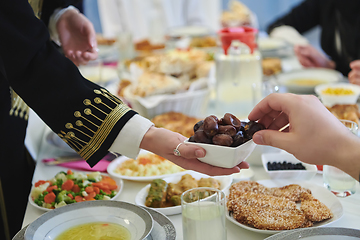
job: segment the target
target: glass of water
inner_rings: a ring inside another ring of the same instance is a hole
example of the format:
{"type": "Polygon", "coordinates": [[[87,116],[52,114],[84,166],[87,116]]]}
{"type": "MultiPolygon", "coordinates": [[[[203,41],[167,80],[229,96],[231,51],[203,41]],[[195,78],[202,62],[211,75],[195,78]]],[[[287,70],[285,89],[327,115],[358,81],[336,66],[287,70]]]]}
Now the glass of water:
{"type": "Polygon", "coordinates": [[[222,191],[212,188],[203,187],[191,189],[183,193],[181,197],[183,232],[183,239],[190,240],[226,240],[227,236],[225,224],[225,195],[222,191]]]}
{"type": "MultiPolygon", "coordinates": [[[[354,178],[349,175],[341,170],[337,168],[332,166],[324,165],[323,168],[323,178],[324,186],[326,187],[337,196],[340,197],[344,197],[349,196],[355,193],[356,192],[357,182],[354,178]]],[[[340,120],[350,131],[356,135],[358,134],[358,126],[355,122],[347,120],[340,120]]]]}

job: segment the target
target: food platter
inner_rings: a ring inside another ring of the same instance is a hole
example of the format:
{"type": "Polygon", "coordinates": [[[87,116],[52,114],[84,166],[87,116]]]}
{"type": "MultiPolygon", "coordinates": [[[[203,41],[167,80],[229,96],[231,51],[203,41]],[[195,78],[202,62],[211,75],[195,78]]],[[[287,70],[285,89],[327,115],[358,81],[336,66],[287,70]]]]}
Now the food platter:
{"type": "Polygon", "coordinates": [[[66,230],[74,226],[87,223],[96,222],[102,222],[115,223],[123,226],[131,233],[131,240],[142,239],[146,238],[152,230],[153,226],[153,218],[145,209],[130,203],[118,201],[111,201],[102,200],[98,201],[90,201],[71,204],[48,212],[42,215],[29,225],[25,232],[24,240],[54,239],[66,230]]]}
{"type": "MultiPolygon", "coordinates": [[[[134,181],[149,182],[155,179],[160,179],[181,174],[184,171],[168,174],[149,176],[129,176],[123,175],[117,172],[116,169],[119,165],[126,161],[131,159],[125,156],[121,156],[112,161],[108,166],[107,171],[108,172],[110,176],[117,178],[134,181]]],[[[150,152],[143,150],[141,150],[139,154],[139,155],[144,154],[150,152]]]]}
{"type": "MultiPolygon", "coordinates": [[[[307,181],[300,181],[292,180],[283,179],[279,180],[261,180],[257,182],[267,187],[281,187],[290,184],[297,184],[303,187],[311,190],[313,196],[326,205],[330,209],[334,216],[331,218],[318,223],[314,223],[313,227],[306,228],[309,229],[313,229],[317,227],[322,227],[330,224],[340,219],[344,212],[343,207],[337,197],[325,188],[311,183],[307,181]]],[[[266,234],[273,234],[281,232],[287,232],[291,230],[263,230],[259,229],[240,223],[233,218],[231,214],[230,214],[228,210],[226,216],[228,220],[242,228],[255,232],[266,234]]],[[[226,192],[227,195],[230,192],[226,192]]]]}
{"type": "MultiPolygon", "coordinates": [[[[117,192],[115,196],[110,199],[111,200],[113,200],[117,198],[121,193],[124,187],[124,184],[122,179],[120,179],[114,178],[118,187],[114,190],[117,192]]],[[[43,207],[40,206],[35,203],[31,196],[31,194],[34,188],[34,186],[33,185],[29,195],[28,200],[31,205],[36,208],[45,211],[50,211],[55,209],[51,209],[43,207]]],[[[102,173],[101,175],[106,176],[110,176],[107,174],[102,173]]],[[[85,173],[85,174],[90,172],[82,172],[85,173]]]]}
{"type": "MultiPolygon", "coordinates": [[[[187,171],[178,175],[165,178],[162,179],[168,183],[177,183],[181,180],[182,175],[189,174],[195,179],[198,180],[202,178],[210,178],[211,176],[197,172],[193,171],[187,171]]],[[[150,184],[148,184],[148,185],[141,189],[136,196],[135,201],[136,204],[141,206],[145,206],[146,197],[147,197],[149,189],[150,189],[150,184]]],[[[168,207],[160,208],[149,208],[160,212],[166,215],[171,215],[180,214],[181,212],[181,205],[177,206],[168,207]]],[[[223,192],[224,191],[229,188],[232,182],[232,176],[231,175],[227,176],[215,176],[211,178],[213,178],[219,181],[220,181],[220,188],[223,192]]]]}

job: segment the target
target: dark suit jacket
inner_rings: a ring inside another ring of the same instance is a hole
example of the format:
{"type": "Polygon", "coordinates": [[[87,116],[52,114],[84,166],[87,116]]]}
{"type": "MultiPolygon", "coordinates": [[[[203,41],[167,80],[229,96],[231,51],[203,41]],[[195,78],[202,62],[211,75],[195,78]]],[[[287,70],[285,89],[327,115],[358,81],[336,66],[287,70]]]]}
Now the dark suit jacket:
{"type": "MultiPolygon", "coordinates": [[[[45,24],[34,16],[33,12],[26,0],[1,0],[0,5],[0,75],[1,97],[5,101],[1,101],[1,121],[10,125],[1,124],[3,143],[14,151],[13,143],[8,142],[8,138],[13,135],[15,130],[7,131],[16,121],[8,120],[10,107],[10,87],[41,117],[46,124],[93,166],[107,153],[109,148],[123,126],[135,113],[119,100],[104,89],[82,77],[77,68],[71,61],[60,54],[49,39],[48,31],[45,24]]],[[[16,145],[23,143],[25,126],[16,129],[16,145]]]]}
{"type": "Polygon", "coordinates": [[[301,33],[303,33],[318,25],[322,28],[321,33],[321,46],[324,51],[336,64],[336,69],[347,76],[350,70],[349,63],[354,60],[360,59],[360,0],[306,0],[298,6],[292,9],[292,11],[270,24],[267,30],[269,33],[276,27],[283,25],[291,26],[301,33]],[[338,29],[341,41],[341,52],[340,55],[336,49],[335,38],[335,33],[338,29]]]}
{"type": "MultiPolygon", "coordinates": [[[[5,215],[1,212],[0,216],[9,216],[7,219],[11,237],[20,230],[27,202],[27,197],[30,191],[34,162],[26,160],[24,142],[27,123],[26,118],[9,114],[12,107],[11,88],[42,118],[45,123],[84,158],[92,166],[108,153],[109,148],[126,122],[136,113],[104,89],[82,77],[75,65],[61,54],[50,40],[47,25],[48,19],[54,9],[66,5],[55,5],[61,2],[57,0],[45,0],[42,17],[46,24],[35,16],[32,9],[26,0],[0,0],[0,7],[0,164],[0,188],[5,198],[5,202],[0,199],[0,205],[6,209],[5,215]]],[[[0,221],[0,239],[4,238],[3,234],[2,221],[0,221]]]]}

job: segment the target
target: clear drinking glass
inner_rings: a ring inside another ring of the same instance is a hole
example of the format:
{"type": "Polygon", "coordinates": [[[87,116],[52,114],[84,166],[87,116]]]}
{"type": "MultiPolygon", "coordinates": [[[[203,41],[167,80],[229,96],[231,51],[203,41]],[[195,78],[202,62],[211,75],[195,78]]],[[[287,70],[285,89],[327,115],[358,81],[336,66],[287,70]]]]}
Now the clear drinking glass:
{"type": "MultiPolygon", "coordinates": [[[[324,165],[323,168],[323,178],[324,186],[326,187],[337,196],[340,197],[345,197],[353,194],[356,192],[357,182],[354,178],[349,175],[341,170],[337,168],[332,166],[324,165]]],[[[358,126],[355,122],[347,120],[340,120],[350,131],[356,135],[357,135],[358,131],[358,126]]]]}
{"type": "Polygon", "coordinates": [[[212,188],[200,187],[202,188],[197,188],[191,189],[183,193],[181,197],[183,230],[183,239],[190,240],[226,240],[227,232],[226,234],[225,219],[225,195],[222,191],[212,188]]]}

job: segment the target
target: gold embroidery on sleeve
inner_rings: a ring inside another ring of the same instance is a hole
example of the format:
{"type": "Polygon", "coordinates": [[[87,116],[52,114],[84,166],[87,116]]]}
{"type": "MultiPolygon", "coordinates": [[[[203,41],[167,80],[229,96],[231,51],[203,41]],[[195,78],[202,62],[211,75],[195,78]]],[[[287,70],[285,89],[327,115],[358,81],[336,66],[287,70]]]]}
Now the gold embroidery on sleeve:
{"type": "Polygon", "coordinates": [[[13,115],[17,117],[23,118],[26,120],[28,120],[29,114],[29,108],[26,103],[22,100],[20,96],[18,96],[14,90],[10,88],[11,93],[11,97],[12,101],[11,104],[11,108],[9,114],[11,116],[13,115]]]}
{"type": "Polygon", "coordinates": [[[62,131],[57,135],[61,138],[75,150],[86,160],[90,158],[101,146],[116,124],[130,109],[129,107],[122,103],[122,101],[104,89],[99,90],[94,90],[95,93],[100,96],[94,98],[93,101],[89,99],[85,99],[83,103],[85,107],[84,110],[80,110],[73,112],[76,119],[74,124],[72,123],[66,123],[65,126],[66,130],[62,131]]]}

